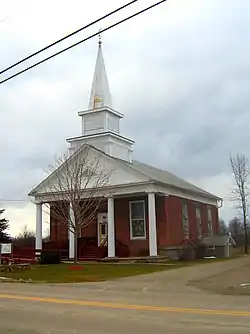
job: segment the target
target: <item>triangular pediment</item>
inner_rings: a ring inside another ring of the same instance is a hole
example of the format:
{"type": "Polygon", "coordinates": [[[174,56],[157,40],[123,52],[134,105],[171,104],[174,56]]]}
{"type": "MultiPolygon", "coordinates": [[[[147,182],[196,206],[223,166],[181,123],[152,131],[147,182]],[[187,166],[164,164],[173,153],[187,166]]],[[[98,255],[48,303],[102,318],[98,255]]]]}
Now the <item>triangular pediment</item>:
{"type": "MultiPolygon", "coordinates": [[[[54,171],[29,193],[30,196],[35,196],[52,192],[52,188],[55,191],[58,180],[63,183],[64,176],[69,174],[69,179],[75,179],[76,171],[76,164],[79,164],[79,160],[87,147],[88,151],[88,156],[84,167],[81,172],[81,176],[88,178],[87,187],[86,186],[86,180],[83,180],[83,184],[82,188],[86,189],[90,189],[97,185],[95,180],[103,171],[103,175],[109,175],[107,184],[103,187],[111,188],[109,187],[116,187],[122,185],[134,184],[149,181],[150,179],[142,173],[135,171],[129,163],[123,163],[123,161],[110,156],[90,145],[83,145],[54,171]],[[98,161],[98,165],[97,167],[96,161],[98,161]]],[[[67,179],[66,182],[70,182],[67,179]]]]}

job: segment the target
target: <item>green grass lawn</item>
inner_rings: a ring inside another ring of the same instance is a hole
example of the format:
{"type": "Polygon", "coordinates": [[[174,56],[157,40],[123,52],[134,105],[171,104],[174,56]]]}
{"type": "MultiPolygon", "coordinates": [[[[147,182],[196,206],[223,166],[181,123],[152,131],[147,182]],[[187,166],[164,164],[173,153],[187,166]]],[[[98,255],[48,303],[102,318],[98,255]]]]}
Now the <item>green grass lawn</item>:
{"type": "Polygon", "coordinates": [[[11,272],[0,272],[0,277],[6,277],[14,279],[31,280],[34,282],[59,283],[92,282],[104,281],[118,278],[150,273],[174,269],[208,263],[221,262],[227,261],[227,259],[212,259],[208,260],[202,259],[203,260],[187,261],[172,261],[166,260],[166,264],[145,264],[141,263],[135,264],[111,263],[88,263],[75,265],[71,264],[45,265],[32,265],[30,270],[11,272]]]}
{"type": "Polygon", "coordinates": [[[66,264],[59,264],[57,265],[35,265],[31,266],[31,270],[18,271],[14,272],[1,272],[0,276],[15,279],[31,280],[35,282],[60,283],[87,282],[94,282],[123,277],[151,273],[180,267],[177,265],[162,265],[140,264],[84,264],[80,265],[66,264]]]}

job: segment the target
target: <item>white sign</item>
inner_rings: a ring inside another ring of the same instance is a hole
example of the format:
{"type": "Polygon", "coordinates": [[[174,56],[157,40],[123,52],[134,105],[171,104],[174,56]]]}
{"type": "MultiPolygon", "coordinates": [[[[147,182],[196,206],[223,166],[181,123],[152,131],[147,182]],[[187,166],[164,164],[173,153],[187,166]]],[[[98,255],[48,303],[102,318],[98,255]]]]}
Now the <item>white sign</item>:
{"type": "Polygon", "coordinates": [[[11,243],[9,244],[0,244],[1,245],[0,250],[1,248],[1,254],[11,254],[12,252],[12,245],[11,243]]]}

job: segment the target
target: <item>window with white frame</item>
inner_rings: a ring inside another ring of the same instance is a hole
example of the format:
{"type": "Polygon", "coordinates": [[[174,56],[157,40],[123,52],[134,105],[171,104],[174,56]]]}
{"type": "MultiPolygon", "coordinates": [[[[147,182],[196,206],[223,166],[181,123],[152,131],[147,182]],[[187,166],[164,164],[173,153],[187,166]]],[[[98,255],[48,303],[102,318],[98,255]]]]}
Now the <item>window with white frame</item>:
{"type": "Polygon", "coordinates": [[[197,236],[201,236],[202,234],[202,227],[201,212],[201,208],[198,206],[197,205],[195,210],[196,214],[196,222],[197,236]]]}
{"type": "Polygon", "coordinates": [[[185,203],[183,203],[182,206],[182,221],[184,237],[187,238],[189,238],[189,227],[188,210],[188,205],[185,203]]]}
{"type": "Polygon", "coordinates": [[[213,235],[213,229],[212,216],[212,212],[211,207],[209,207],[207,208],[208,222],[208,231],[209,235],[213,235]]]}
{"type": "Polygon", "coordinates": [[[145,211],[145,204],[144,200],[139,200],[137,201],[133,201],[129,202],[130,220],[130,238],[133,239],[146,238],[146,232],[145,211]]]}

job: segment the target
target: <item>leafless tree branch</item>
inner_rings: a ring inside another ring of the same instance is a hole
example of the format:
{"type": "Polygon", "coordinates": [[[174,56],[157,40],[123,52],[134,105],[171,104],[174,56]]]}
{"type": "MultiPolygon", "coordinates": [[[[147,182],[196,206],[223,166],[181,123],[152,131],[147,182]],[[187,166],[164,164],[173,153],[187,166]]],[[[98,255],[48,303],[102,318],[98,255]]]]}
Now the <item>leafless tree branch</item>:
{"type": "Polygon", "coordinates": [[[112,171],[106,171],[100,158],[102,154],[93,154],[93,150],[87,145],[83,145],[76,153],[71,156],[67,153],[55,158],[55,163],[49,166],[49,172],[51,176],[47,181],[43,191],[48,199],[48,204],[50,207],[50,213],[58,224],[66,225],[70,231],[75,235],[75,261],[77,261],[77,239],[82,228],[87,226],[93,222],[96,218],[97,213],[100,207],[105,203],[108,193],[100,195],[100,190],[108,186],[112,171]],[[63,200],[59,200],[59,195],[63,195],[63,200]],[[70,204],[71,208],[73,214],[70,214],[70,204]]]}
{"type": "Polygon", "coordinates": [[[236,208],[242,212],[244,229],[245,237],[245,253],[247,253],[248,249],[247,225],[247,220],[249,209],[248,196],[249,198],[249,171],[248,160],[246,156],[242,153],[235,156],[230,156],[230,163],[232,171],[234,176],[235,186],[231,191],[231,199],[236,202],[236,208]]]}

